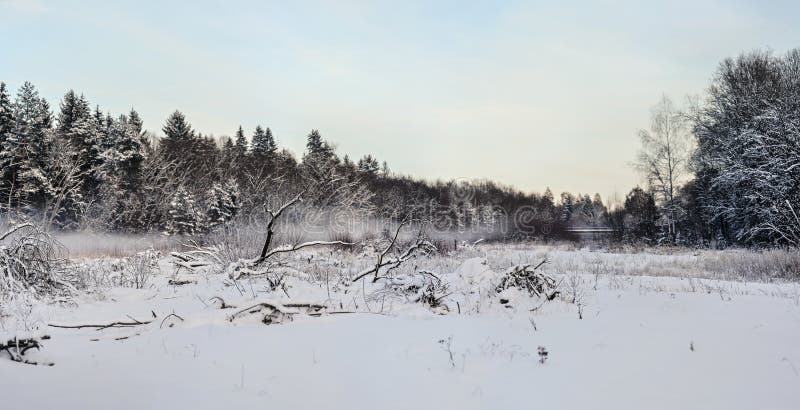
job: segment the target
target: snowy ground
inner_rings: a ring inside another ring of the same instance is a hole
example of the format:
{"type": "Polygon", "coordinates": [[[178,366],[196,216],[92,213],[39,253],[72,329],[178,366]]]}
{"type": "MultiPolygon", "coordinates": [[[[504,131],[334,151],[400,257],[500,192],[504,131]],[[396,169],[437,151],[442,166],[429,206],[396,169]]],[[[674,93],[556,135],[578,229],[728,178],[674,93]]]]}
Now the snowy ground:
{"type": "MultiPolygon", "coordinates": [[[[487,246],[434,260],[415,260],[420,267],[437,268],[437,274],[450,285],[449,313],[398,297],[382,286],[361,282],[350,285],[343,277],[351,257],[321,253],[297,259],[303,273],[288,278],[286,290],[269,291],[263,279],[232,281],[224,274],[196,274],[196,284],[166,285],[173,271],[167,259],[162,260],[162,274],[152,279],[145,289],[120,288],[96,289],[69,305],[38,305],[24,318],[5,318],[0,335],[4,339],[23,330],[51,336],[40,352],[30,354],[36,360],[56,363],[51,367],[26,365],[0,359],[0,402],[3,409],[77,408],[114,409],[174,408],[379,409],[433,408],[446,409],[534,409],[796,409],[800,407],[800,286],[795,283],[778,284],[730,282],[706,278],[598,274],[555,271],[556,262],[546,268],[559,282],[563,295],[550,303],[512,291],[502,295],[512,301],[504,305],[492,290],[505,266],[541,258],[542,249],[505,249],[487,246]],[[349,314],[295,315],[293,320],[267,326],[260,321],[263,314],[246,314],[231,321],[232,313],[260,301],[320,303],[349,314]],[[100,324],[133,319],[150,324],[101,330],[51,328],[45,324],[100,324]],[[538,362],[537,348],[543,345],[550,354],[544,364],[538,362]],[[221,309],[216,295],[237,308],[221,309]]],[[[575,252],[574,258],[603,258],[603,253],[575,252]]]]}

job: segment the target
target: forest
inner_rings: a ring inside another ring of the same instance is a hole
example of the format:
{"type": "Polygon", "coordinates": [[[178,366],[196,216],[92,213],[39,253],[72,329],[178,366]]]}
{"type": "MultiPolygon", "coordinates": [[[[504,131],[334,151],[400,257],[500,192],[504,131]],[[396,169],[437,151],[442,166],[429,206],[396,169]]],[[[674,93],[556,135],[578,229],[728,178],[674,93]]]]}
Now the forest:
{"type": "Polygon", "coordinates": [[[135,109],[123,114],[106,112],[77,91],[68,90],[56,107],[41,97],[33,83],[25,82],[13,93],[5,83],[0,83],[0,210],[8,221],[34,221],[53,230],[134,233],[198,236],[237,226],[259,225],[267,221],[266,208],[276,207],[303,191],[304,201],[288,217],[305,227],[327,227],[327,236],[352,235],[355,226],[383,220],[414,221],[441,232],[469,233],[487,240],[572,239],[571,227],[612,227],[611,240],[617,243],[725,248],[729,246],[766,247],[800,245],[800,64],[800,48],[781,55],[768,51],[754,51],[721,61],[703,95],[677,105],[665,96],[652,109],[652,124],[639,132],[642,147],[633,167],[642,175],[643,186],[634,188],[618,203],[604,204],[600,195],[564,192],[556,196],[549,188],[542,193],[527,193],[490,180],[430,181],[392,171],[387,163],[370,154],[356,160],[341,152],[315,128],[308,132],[306,150],[299,157],[281,146],[267,123],[252,130],[236,129],[233,137],[213,137],[193,128],[189,118],[176,109],[160,127],[163,138],[148,129],[135,109]]]}

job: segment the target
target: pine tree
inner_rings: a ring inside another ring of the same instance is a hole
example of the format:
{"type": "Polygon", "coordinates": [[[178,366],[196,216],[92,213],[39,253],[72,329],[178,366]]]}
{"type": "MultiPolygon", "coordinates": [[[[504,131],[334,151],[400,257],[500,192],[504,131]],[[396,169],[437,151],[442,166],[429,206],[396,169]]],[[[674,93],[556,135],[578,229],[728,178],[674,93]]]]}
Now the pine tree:
{"type": "Polygon", "coordinates": [[[14,117],[14,108],[4,82],[0,82],[0,206],[7,205],[7,197],[10,193],[13,175],[13,151],[10,150],[12,147],[6,143],[14,127],[15,122],[14,117]]]}
{"type": "Polygon", "coordinates": [[[128,126],[130,127],[130,131],[137,135],[137,136],[141,136],[143,129],[143,122],[137,111],[132,108],[128,116],[128,126]]]}
{"type": "Polygon", "coordinates": [[[369,154],[367,154],[358,161],[358,167],[359,171],[367,175],[372,177],[376,176],[380,168],[377,160],[369,154]]]}
{"type": "Polygon", "coordinates": [[[13,124],[13,108],[10,97],[4,82],[0,82],[0,142],[5,135],[11,131],[13,124]]]}
{"type": "Polygon", "coordinates": [[[194,195],[187,191],[185,187],[181,185],[177,189],[170,202],[168,212],[168,219],[166,225],[166,233],[172,235],[192,235],[202,231],[203,223],[203,216],[198,210],[194,195]]]}
{"type": "Polygon", "coordinates": [[[269,161],[274,159],[277,148],[275,141],[270,128],[263,129],[261,126],[257,126],[252,139],[252,147],[251,151],[256,158],[262,161],[269,161]]]}
{"type": "Polygon", "coordinates": [[[572,216],[573,212],[574,202],[574,198],[572,194],[564,191],[561,195],[561,209],[562,207],[561,216],[561,222],[569,222],[572,216]]]}
{"type": "Polygon", "coordinates": [[[636,187],[627,195],[624,207],[626,215],[625,218],[625,228],[627,239],[630,241],[642,240],[648,243],[655,243],[657,231],[658,210],[656,206],[654,196],[640,188],[636,187]]]}
{"type": "Polygon", "coordinates": [[[265,131],[266,153],[267,157],[273,159],[277,151],[277,145],[271,130],[268,126],[265,131]]]}
{"type": "Polygon", "coordinates": [[[194,132],[190,124],[182,113],[177,110],[170,115],[162,129],[166,137],[162,141],[163,152],[166,158],[176,158],[180,156],[181,151],[187,149],[190,145],[194,136],[194,132]]]}
{"type": "Polygon", "coordinates": [[[88,103],[83,95],[78,96],[73,90],[69,90],[63,97],[60,107],[60,112],[58,116],[58,131],[62,134],[68,134],[78,121],[87,120],[91,115],[91,111],[88,103]]]}
{"type": "Polygon", "coordinates": [[[235,135],[235,150],[236,154],[240,159],[246,156],[248,149],[248,143],[241,126],[240,125],[235,135]]]}
{"type": "Polygon", "coordinates": [[[120,119],[112,122],[109,128],[108,139],[101,154],[102,162],[102,181],[116,191],[132,191],[138,188],[141,170],[141,165],[144,159],[143,146],[136,125],[132,125],[129,121],[124,121],[125,117],[120,117],[120,119]]]}
{"type": "MultiPolygon", "coordinates": [[[[92,114],[87,101],[83,95],[79,96],[73,91],[69,90],[62,99],[58,119],[57,136],[70,146],[77,161],[81,164],[81,172],[83,176],[82,190],[89,191],[94,185],[91,179],[91,172],[99,163],[99,139],[103,127],[98,127],[97,118],[92,118],[92,114]]],[[[99,107],[95,114],[100,116],[99,107]]]]}
{"type": "Polygon", "coordinates": [[[545,205],[549,208],[553,208],[555,205],[554,200],[554,196],[550,188],[548,187],[547,187],[543,195],[543,200],[545,201],[545,205]]]}
{"type": "Polygon", "coordinates": [[[224,185],[219,183],[214,183],[210,189],[206,192],[206,219],[210,228],[225,224],[234,218],[237,214],[240,208],[240,194],[238,186],[234,180],[228,180],[224,185]]]}
{"type": "Polygon", "coordinates": [[[14,106],[13,116],[14,120],[13,126],[3,142],[2,151],[3,155],[1,164],[5,175],[3,189],[7,200],[6,204],[13,206],[24,206],[31,210],[39,207],[45,201],[45,193],[49,182],[44,171],[52,140],[52,115],[48,104],[44,99],[40,98],[37,89],[29,82],[25,82],[18,91],[14,106]]]}
{"type": "Polygon", "coordinates": [[[314,155],[322,153],[324,149],[324,143],[320,134],[318,130],[313,129],[307,137],[307,144],[306,144],[308,155],[314,155]]]}
{"type": "Polygon", "coordinates": [[[233,157],[235,149],[235,147],[232,139],[228,137],[223,137],[224,139],[222,150],[225,157],[229,159],[233,157]]]}

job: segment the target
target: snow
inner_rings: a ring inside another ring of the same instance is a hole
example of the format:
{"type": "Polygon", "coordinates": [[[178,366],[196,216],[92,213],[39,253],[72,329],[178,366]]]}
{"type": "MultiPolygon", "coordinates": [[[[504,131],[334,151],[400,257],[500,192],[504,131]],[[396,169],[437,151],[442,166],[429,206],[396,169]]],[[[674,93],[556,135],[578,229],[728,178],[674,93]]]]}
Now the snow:
{"type": "MultiPolygon", "coordinates": [[[[562,409],[794,409],[800,400],[800,289],[797,284],[751,283],[680,277],[615,275],[561,274],[551,271],[566,293],[573,284],[580,288],[583,319],[578,319],[577,305],[558,299],[546,303],[517,292],[505,306],[491,290],[505,269],[493,266],[505,258],[492,254],[508,250],[481,247],[477,252],[455,255],[454,268],[437,272],[451,287],[447,303],[460,302],[448,314],[393,296],[378,283],[332,280],[328,283],[288,276],[288,298],[281,289],[271,293],[261,279],[243,280],[236,286],[222,274],[197,275],[197,284],[170,287],[167,260],[162,261],[163,271],[147,289],[113,288],[81,295],[76,305],[35,305],[31,322],[66,324],[106,323],[121,320],[153,320],[148,325],[104,330],[47,328],[27,329],[35,334],[50,334],[41,352],[31,353],[32,358],[56,363],[53,367],[31,366],[0,359],[2,408],[16,409],[59,408],[133,409],[156,408],[398,409],[417,408],[464,409],[502,408],[507,409],[555,408],[562,409]],[[294,321],[264,326],[258,314],[230,320],[233,312],[269,299],[276,303],[299,302],[326,303],[354,313],[313,316],[296,315],[294,321]],[[217,295],[238,308],[221,309],[212,297],[217,295]],[[540,365],[537,347],[546,347],[549,360],[540,365]]],[[[19,325],[6,318],[0,334],[5,339],[26,329],[12,330],[19,325]]]]}

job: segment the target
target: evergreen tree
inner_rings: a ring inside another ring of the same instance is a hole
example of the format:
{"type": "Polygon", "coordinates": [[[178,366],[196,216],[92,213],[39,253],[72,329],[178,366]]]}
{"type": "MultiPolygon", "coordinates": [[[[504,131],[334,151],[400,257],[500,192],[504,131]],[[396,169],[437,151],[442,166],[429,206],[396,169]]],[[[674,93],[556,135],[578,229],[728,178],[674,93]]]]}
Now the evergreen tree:
{"type": "Polygon", "coordinates": [[[554,196],[550,188],[548,187],[547,187],[542,197],[545,202],[545,206],[549,208],[553,208],[555,205],[554,200],[554,196]]]}
{"type": "Polygon", "coordinates": [[[131,132],[132,132],[138,136],[141,136],[143,129],[143,122],[137,111],[132,108],[129,114],[127,122],[131,132]]]}
{"type": "Polygon", "coordinates": [[[574,198],[572,194],[564,191],[561,195],[561,222],[569,222],[572,216],[573,212],[574,202],[574,198]]]}
{"type": "Polygon", "coordinates": [[[235,147],[232,139],[228,137],[223,137],[224,139],[222,150],[225,157],[229,159],[233,157],[235,149],[235,147]]]}
{"type": "Polygon", "coordinates": [[[132,124],[123,117],[116,121],[112,121],[109,131],[108,139],[101,154],[103,164],[102,169],[102,181],[115,191],[132,191],[138,188],[140,182],[141,166],[144,159],[143,147],[138,130],[141,125],[132,124]]]}
{"type": "Polygon", "coordinates": [[[181,151],[187,149],[191,143],[194,136],[194,132],[190,124],[182,113],[176,110],[168,118],[162,129],[166,137],[162,140],[163,152],[166,158],[174,158],[178,157],[181,151]]]}
{"type": "Polygon", "coordinates": [[[13,147],[6,142],[10,137],[15,124],[14,115],[14,107],[4,82],[0,82],[0,207],[8,204],[9,195],[11,194],[13,177],[14,175],[13,151],[9,150],[13,147]]]}
{"type": "Polygon", "coordinates": [[[651,244],[655,243],[658,231],[657,227],[657,223],[659,215],[654,196],[640,188],[636,187],[627,195],[624,206],[625,212],[625,229],[628,241],[633,241],[642,240],[651,244]]]}
{"type": "Polygon", "coordinates": [[[239,158],[243,158],[247,154],[248,148],[248,143],[241,126],[240,125],[236,132],[235,137],[235,150],[236,154],[239,158]]]}
{"type": "Polygon", "coordinates": [[[9,93],[8,93],[5,82],[0,82],[0,143],[11,130],[13,126],[14,119],[13,114],[13,108],[9,93]]]}
{"type": "Polygon", "coordinates": [[[203,223],[203,216],[198,210],[194,195],[187,191],[185,187],[181,185],[177,189],[170,202],[168,212],[168,219],[166,225],[166,233],[170,235],[192,235],[202,231],[203,223]]]}
{"type": "Polygon", "coordinates": [[[214,183],[211,188],[207,191],[206,206],[206,219],[210,228],[225,224],[234,218],[237,214],[240,208],[240,194],[238,186],[234,180],[229,180],[226,184],[214,183]]]}
{"type": "Polygon", "coordinates": [[[322,153],[324,150],[324,143],[320,134],[318,130],[313,129],[307,137],[307,144],[306,144],[308,155],[314,155],[322,153]]]}
{"type": "Polygon", "coordinates": [[[79,96],[71,90],[65,94],[60,105],[57,130],[58,138],[67,143],[71,148],[76,161],[80,162],[80,169],[82,177],[82,190],[86,193],[92,189],[95,185],[92,180],[92,170],[99,164],[100,140],[104,126],[97,123],[97,117],[102,115],[98,108],[93,119],[91,110],[87,101],[83,95],[79,96]]]}
{"type": "Polygon", "coordinates": [[[257,126],[252,139],[252,152],[255,157],[262,161],[274,160],[277,147],[270,128],[263,129],[261,126],[257,126]]]}
{"type": "Polygon", "coordinates": [[[65,135],[70,133],[72,129],[78,121],[84,121],[89,119],[91,115],[91,111],[88,103],[83,95],[78,96],[73,90],[69,90],[63,97],[60,107],[60,112],[58,116],[58,132],[65,135]]]}
{"type": "Polygon", "coordinates": [[[29,82],[25,82],[19,89],[13,107],[13,115],[14,122],[11,130],[3,142],[1,163],[4,174],[4,183],[3,190],[6,196],[7,204],[14,206],[26,206],[30,211],[42,205],[45,199],[46,190],[49,183],[44,170],[52,141],[52,115],[48,104],[44,99],[40,98],[37,89],[29,82]]]}
{"type": "Polygon", "coordinates": [[[358,170],[363,173],[367,175],[372,177],[377,176],[378,172],[380,168],[377,160],[369,154],[367,154],[358,161],[358,170]]]}

